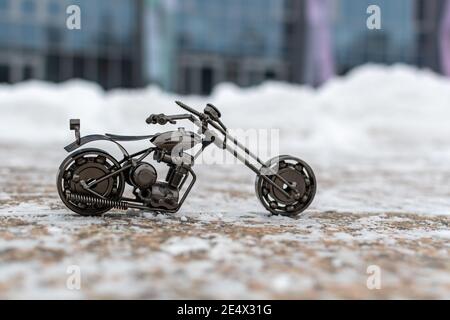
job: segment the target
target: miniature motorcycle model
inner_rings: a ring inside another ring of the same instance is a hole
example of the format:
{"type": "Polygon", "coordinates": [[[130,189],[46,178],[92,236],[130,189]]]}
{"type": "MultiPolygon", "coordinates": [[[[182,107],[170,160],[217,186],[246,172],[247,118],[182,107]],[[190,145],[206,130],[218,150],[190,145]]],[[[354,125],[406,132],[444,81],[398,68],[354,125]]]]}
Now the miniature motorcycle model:
{"type": "Polygon", "coordinates": [[[113,208],[124,209],[133,208],[157,212],[175,212],[179,210],[196,181],[196,176],[192,169],[195,160],[210,143],[228,151],[256,174],[256,193],[263,206],[273,214],[294,216],[305,210],[313,200],[316,190],[316,180],[313,172],[309,165],[298,158],[287,155],[279,156],[265,162],[261,160],[233,137],[229,135],[227,129],[220,119],[222,114],[214,105],[208,104],[202,113],[176,100],[177,105],[190,113],[174,115],[152,114],[146,119],[146,123],[164,125],[168,122],[175,125],[178,120],[189,120],[199,128],[198,134],[178,127],[178,130],[142,136],[122,136],[113,134],[80,136],[80,119],[70,119],[70,129],[75,131],[76,141],[65,147],[66,152],[73,152],[61,163],[57,176],[57,190],[62,201],[71,210],[82,215],[100,215],[113,208]],[[116,144],[124,157],[119,161],[103,150],[95,148],[78,149],[83,145],[102,140],[116,144]],[[149,140],[154,145],[130,155],[119,142],[149,140]],[[153,160],[167,164],[169,168],[165,180],[158,180],[158,174],[154,166],[145,160],[152,153],[153,160]],[[201,149],[193,156],[184,152],[201,143],[201,149]],[[131,186],[133,197],[123,197],[126,184],[131,186]],[[183,187],[190,176],[190,182],[182,193],[183,187]],[[260,168],[250,162],[250,158],[257,162],[260,168]]]}

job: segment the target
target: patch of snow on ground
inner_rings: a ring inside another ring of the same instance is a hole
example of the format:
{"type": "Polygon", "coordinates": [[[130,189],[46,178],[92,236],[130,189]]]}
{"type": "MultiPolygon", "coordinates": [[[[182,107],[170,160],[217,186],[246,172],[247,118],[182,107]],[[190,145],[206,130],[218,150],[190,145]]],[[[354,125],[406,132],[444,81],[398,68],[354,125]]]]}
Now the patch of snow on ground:
{"type": "Polygon", "coordinates": [[[185,238],[180,238],[176,237],[168,240],[167,243],[163,244],[162,249],[171,254],[176,255],[193,252],[200,251],[206,251],[210,249],[209,243],[205,240],[200,238],[195,238],[191,237],[185,238]]]}

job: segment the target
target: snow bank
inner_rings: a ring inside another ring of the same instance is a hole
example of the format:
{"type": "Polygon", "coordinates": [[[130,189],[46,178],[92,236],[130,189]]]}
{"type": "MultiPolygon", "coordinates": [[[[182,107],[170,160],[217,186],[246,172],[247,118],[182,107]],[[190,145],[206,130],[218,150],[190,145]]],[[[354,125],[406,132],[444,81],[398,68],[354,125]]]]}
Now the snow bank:
{"type": "MultiPolygon", "coordinates": [[[[172,102],[178,98],[198,109],[202,109],[207,102],[212,102],[221,109],[224,122],[231,128],[280,128],[284,149],[299,148],[321,150],[324,155],[340,151],[352,154],[360,154],[402,149],[416,152],[436,152],[436,146],[450,146],[450,80],[429,72],[402,65],[390,67],[374,65],[366,65],[352,72],[346,77],[336,78],[317,90],[309,87],[272,82],[248,89],[241,89],[229,84],[218,85],[210,97],[182,97],[166,93],[154,87],[138,90],[119,90],[104,92],[97,85],[79,80],[74,80],[58,85],[34,81],[13,85],[0,85],[0,143],[57,143],[70,142],[74,135],[68,131],[68,118],[81,118],[82,134],[110,132],[122,134],[146,134],[162,130],[159,126],[150,127],[143,122],[150,113],[170,113],[184,112],[172,102]]],[[[438,152],[444,152],[445,148],[440,147],[438,152]]]]}

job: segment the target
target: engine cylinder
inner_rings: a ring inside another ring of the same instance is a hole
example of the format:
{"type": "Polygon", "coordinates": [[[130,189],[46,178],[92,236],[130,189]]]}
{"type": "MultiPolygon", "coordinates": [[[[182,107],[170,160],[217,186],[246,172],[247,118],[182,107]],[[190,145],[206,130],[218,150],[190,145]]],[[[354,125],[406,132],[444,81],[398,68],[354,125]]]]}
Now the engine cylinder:
{"type": "Polygon", "coordinates": [[[151,164],[143,162],[137,165],[130,173],[130,179],[135,186],[141,189],[146,189],[151,187],[156,182],[157,178],[157,173],[155,168],[151,164]]]}
{"type": "Polygon", "coordinates": [[[178,167],[171,167],[166,178],[166,180],[168,183],[168,185],[174,188],[178,188],[180,184],[183,180],[188,171],[187,169],[180,166],[176,166],[178,167]]]}

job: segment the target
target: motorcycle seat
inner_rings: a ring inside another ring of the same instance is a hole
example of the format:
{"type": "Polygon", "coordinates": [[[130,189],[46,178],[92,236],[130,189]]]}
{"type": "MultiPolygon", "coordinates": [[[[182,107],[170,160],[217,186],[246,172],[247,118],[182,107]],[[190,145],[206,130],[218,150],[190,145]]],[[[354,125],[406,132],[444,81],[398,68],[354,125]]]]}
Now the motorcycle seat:
{"type": "Polygon", "coordinates": [[[154,135],[136,136],[128,136],[118,135],[106,133],[105,135],[113,140],[118,141],[135,141],[149,139],[153,137],[154,137],[154,135]]]}

